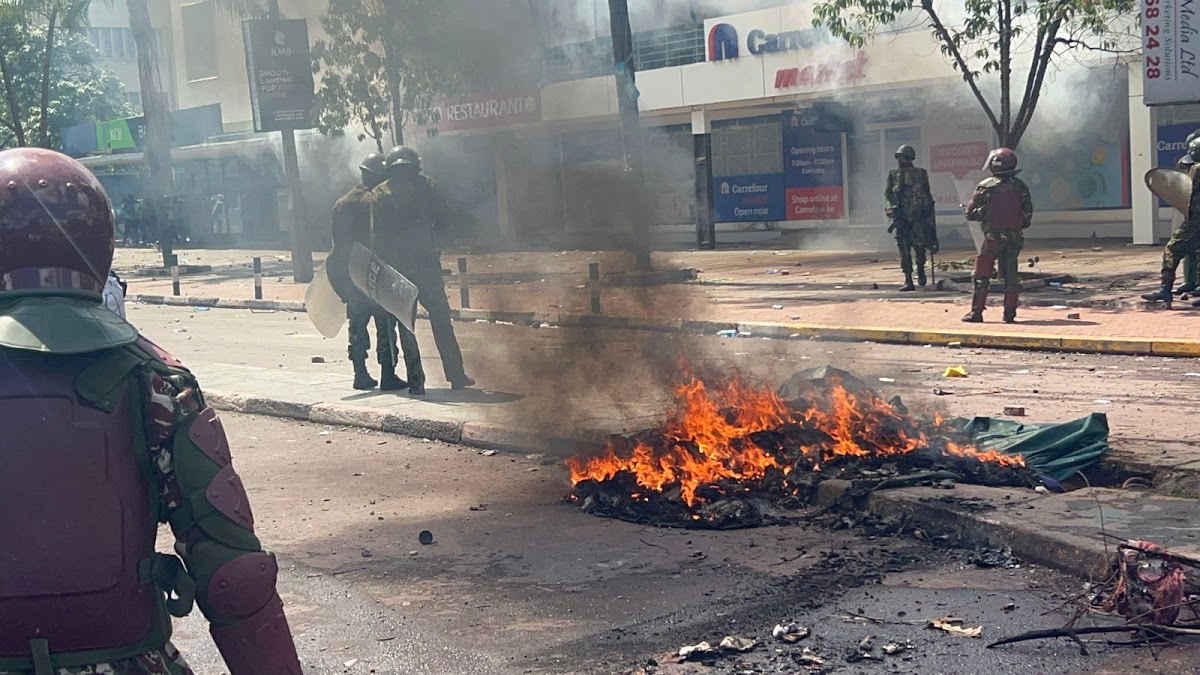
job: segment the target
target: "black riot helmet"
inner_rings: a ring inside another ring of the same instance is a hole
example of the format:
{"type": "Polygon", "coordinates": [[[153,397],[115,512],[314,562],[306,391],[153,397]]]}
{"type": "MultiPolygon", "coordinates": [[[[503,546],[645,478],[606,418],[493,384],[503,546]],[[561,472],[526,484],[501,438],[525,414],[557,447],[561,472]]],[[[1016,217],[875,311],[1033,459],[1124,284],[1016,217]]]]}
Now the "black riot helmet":
{"type": "Polygon", "coordinates": [[[387,170],[386,161],[383,155],[376,153],[370,153],[362,162],[359,167],[362,175],[362,183],[368,186],[372,187],[387,179],[387,170]]]}
{"type": "Polygon", "coordinates": [[[911,145],[903,144],[897,150],[894,156],[898,159],[904,159],[910,162],[916,160],[916,151],[911,145]]]}
{"type": "Polygon", "coordinates": [[[388,169],[393,169],[400,166],[405,166],[409,165],[414,166],[419,170],[421,165],[420,157],[416,150],[406,146],[398,146],[393,148],[387,153],[386,164],[388,169]]]}

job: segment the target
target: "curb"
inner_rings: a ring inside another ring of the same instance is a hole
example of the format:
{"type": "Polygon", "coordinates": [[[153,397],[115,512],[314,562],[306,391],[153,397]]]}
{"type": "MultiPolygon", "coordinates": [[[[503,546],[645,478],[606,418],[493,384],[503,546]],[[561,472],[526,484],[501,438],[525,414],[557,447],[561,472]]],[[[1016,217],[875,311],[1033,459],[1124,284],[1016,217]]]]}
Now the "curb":
{"type": "MultiPolygon", "coordinates": [[[[1112,563],[1102,543],[1061,532],[1051,534],[1026,518],[998,509],[979,512],[940,500],[947,492],[926,487],[875,492],[854,502],[855,510],[910,527],[916,526],[930,537],[944,537],[961,546],[974,547],[1010,548],[1017,557],[1088,580],[1100,574],[1112,563]]],[[[401,415],[369,408],[339,404],[306,404],[214,391],[205,394],[208,403],[219,410],[366,429],[478,448],[521,454],[542,453],[556,457],[594,449],[598,443],[579,438],[562,438],[486,423],[459,423],[401,415]]],[[[848,481],[828,480],[820,483],[814,505],[827,505],[839,500],[852,486],[848,481]]],[[[954,496],[995,495],[988,503],[1002,503],[1013,491],[960,484],[954,496]]],[[[1012,498],[1009,504],[1022,505],[1043,497],[1034,493],[1022,493],[1012,498]]]]}
{"type": "MultiPolygon", "coordinates": [[[[1012,333],[981,333],[958,331],[928,331],[897,328],[830,326],[794,323],[749,322],[719,322],[683,319],[665,319],[612,316],[462,309],[450,311],[454,320],[495,323],[502,322],[526,326],[545,326],[575,328],[602,328],[680,334],[714,335],[722,331],[735,331],[747,337],[863,342],[924,346],[928,345],[973,348],[984,348],[1100,354],[1200,358],[1200,340],[1173,339],[1078,337],[1012,333]]],[[[304,312],[304,303],[297,302],[141,295],[131,295],[128,301],[156,305],[304,312]]]]}

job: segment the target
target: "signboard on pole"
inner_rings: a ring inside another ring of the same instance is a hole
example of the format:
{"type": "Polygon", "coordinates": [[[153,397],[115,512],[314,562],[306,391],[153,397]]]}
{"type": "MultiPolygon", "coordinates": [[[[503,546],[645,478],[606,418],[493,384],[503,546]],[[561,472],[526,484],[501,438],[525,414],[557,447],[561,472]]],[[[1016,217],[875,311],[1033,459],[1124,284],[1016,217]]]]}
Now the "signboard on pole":
{"type": "Polygon", "coordinates": [[[1193,103],[1200,99],[1200,16],[1191,0],[1141,0],[1141,18],[1143,57],[1143,100],[1146,105],[1168,105],[1182,103],[1193,103]]]}
{"type": "Polygon", "coordinates": [[[251,102],[255,131],[263,132],[310,128],[315,101],[313,76],[306,20],[249,20],[242,23],[250,88],[251,102]]]}

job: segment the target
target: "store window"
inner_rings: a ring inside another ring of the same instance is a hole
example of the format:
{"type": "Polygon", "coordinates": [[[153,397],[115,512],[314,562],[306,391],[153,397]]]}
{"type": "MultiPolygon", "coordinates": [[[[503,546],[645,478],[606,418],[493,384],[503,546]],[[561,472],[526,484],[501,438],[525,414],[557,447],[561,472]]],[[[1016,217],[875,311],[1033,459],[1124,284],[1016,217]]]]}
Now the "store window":
{"type": "Polygon", "coordinates": [[[182,25],[187,26],[187,30],[183,31],[185,54],[185,67],[187,79],[192,81],[215,77],[218,75],[217,52],[215,33],[215,15],[212,0],[181,6],[182,25]]]}
{"type": "Polygon", "coordinates": [[[725,125],[715,126],[712,135],[713,157],[713,175],[731,177],[752,175],[779,174],[783,172],[782,140],[782,127],[777,118],[758,120],[741,120],[725,125]]]}

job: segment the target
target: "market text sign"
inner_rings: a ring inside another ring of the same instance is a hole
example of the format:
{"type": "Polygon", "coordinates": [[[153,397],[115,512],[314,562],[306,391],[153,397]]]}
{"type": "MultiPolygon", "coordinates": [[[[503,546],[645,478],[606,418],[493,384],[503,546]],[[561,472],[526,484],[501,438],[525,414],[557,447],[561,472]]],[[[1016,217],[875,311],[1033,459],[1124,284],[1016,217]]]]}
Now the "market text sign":
{"type": "Polygon", "coordinates": [[[313,111],[315,104],[314,85],[306,21],[298,20],[249,20],[242,23],[250,88],[252,112],[255,130],[259,132],[311,128],[313,111]]]}
{"type": "Polygon", "coordinates": [[[536,91],[522,91],[520,92],[493,92],[436,100],[433,106],[433,110],[437,116],[437,121],[428,125],[443,131],[497,127],[525,123],[533,123],[541,121],[540,97],[536,91]]]}
{"type": "Polygon", "coordinates": [[[868,57],[866,52],[860,50],[854,58],[840,62],[781,69],[777,71],[775,79],[775,89],[784,89],[829,84],[842,84],[856,81],[865,78],[865,67],[868,57]]]}
{"type": "Polygon", "coordinates": [[[1145,105],[1166,105],[1180,103],[1193,103],[1200,98],[1200,0],[1142,0],[1141,24],[1142,36],[1144,100],[1145,105]]]}

